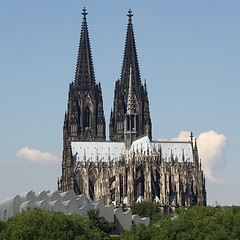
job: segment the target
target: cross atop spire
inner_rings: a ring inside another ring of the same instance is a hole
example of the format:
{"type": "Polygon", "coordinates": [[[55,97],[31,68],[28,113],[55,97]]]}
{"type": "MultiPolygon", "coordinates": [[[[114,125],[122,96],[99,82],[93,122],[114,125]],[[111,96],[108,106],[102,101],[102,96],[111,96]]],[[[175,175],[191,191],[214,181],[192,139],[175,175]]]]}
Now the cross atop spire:
{"type": "Polygon", "coordinates": [[[130,21],[131,21],[132,15],[133,17],[132,10],[130,8],[127,15],[128,16],[130,21]]]}
{"type": "Polygon", "coordinates": [[[82,11],[83,19],[86,20],[86,15],[88,14],[86,8],[84,7],[82,11]]]}

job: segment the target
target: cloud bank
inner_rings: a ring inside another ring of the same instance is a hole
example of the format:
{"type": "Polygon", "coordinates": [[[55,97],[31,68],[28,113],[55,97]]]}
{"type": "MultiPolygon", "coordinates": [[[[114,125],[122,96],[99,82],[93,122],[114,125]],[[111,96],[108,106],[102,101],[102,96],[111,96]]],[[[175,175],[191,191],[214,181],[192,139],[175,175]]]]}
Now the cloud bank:
{"type": "Polygon", "coordinates": [[[23,147],[25,148],[21,148],[16,154],[16,156],[20,158],[24,158],[28,160],[28,161],[33,163],[52,164],[59,163],[59,158],[56,156],[47,152],[41,152],[41,151],[36,149],[32,149],[28,147],[23,147]]]}
{"type": "MultiPolygon", "coordinates": [[[[214,170],[215,170],[220,167],[226,162],[226,158],[225,154],[227,145],[227,139],[223,134],[219,134],[216,132],[211,130],[211,131],[199,133],[201,134],[197,138],[196,136],[199,155],[199,156],[202,161],[202,168],[205,174],[207,180],[214,183],[219,183],[219,184],[223,183],[223,179],[218,177],[214,175],[214,170]]],[[[190,139],[190,132],[186,131],[181,131],[178,137],[172,139],[170,140],[179,141],[189,141],[190,139]]]]}
{"type": "Polygon", "coordinates": [[[222,183],[224,179],[214,176],[214,169],[215,169],[222,166],[226,162],[226,158],[225,154],[227,145],[227,139],[223,134],[219,134],[214,131],[210,131],[208,132],[204,132],[200,134],[197,140],[198,143],[199,155],[202,160],[202,166],[208,180],[212,182],[218,183],[222,183]]]}

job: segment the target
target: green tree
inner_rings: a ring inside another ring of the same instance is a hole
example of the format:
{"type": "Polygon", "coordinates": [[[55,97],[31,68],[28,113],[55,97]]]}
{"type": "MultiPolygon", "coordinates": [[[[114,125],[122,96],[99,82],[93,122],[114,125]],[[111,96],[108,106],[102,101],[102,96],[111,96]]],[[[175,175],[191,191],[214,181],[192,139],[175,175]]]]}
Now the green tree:
{"type": "Polygon", "coordinates": [[[152,202],[148,201],[144,201],[141,203],[133,203],[131,206],[131,210],[133,214],[137,214],[141,217],[150,217],[152,221],[155,221],[160,219],[161,215],[160,209],[159,208],[159,204],[157,203],[152,202]]]}
{"type": "Polygon", "coordinates": [[[115,229],[115,225],[113,223],[109,223],[104,217],[99,217],[99,211],[98,209],[96,210],[92,210],[88,211],[88,217],[91,222],[93,225],[94,226],[102,231],[102,237],[106,237],[104,238],[110,237],[110,235],[115,229]]]}
{"type": "Polygon", "coordinates": [[[177,209],[174,213],[165,215],[159,220],[155,222],[151,222],[149,226],[144,228],[141,226],[136,226],[132,227],[130,231],[126,231],[120,235],[120,239],[144,239],[161,240],[165,239],[172,240],[180,240],[184,239],[189,240],[231,240],[240,239],[240,208],[235,206],[231,207],[195,207],[187,209],[177,209]]]}
{"type": "Polygon", "coordinates": [[[6,222],[0,220],[0,233],[4,230],[6,226],[6,222]]]}
{"type": "Polygon", "coordinates": [[[38,239],[39,240],[52,240],[56,239],[60,240],[85,239],[103,239],[101,235],[101,231],[94,226],[92,224],[86,217],[82,217],[78,215],[66,215],[62,213],[48,211],[36,208],[22,212],[7,220],[5,228],[0,232],[0,239],[23,240],[27,239],[32,240],[38,239]]]}
{"type": "Polygon", "coordinates": [[[133,225],[131,229],[132,230],[122,232],[120,236],[120,239],[123,240],[151,240],[152,238],[150,230],[150,228],[143,224],[138,225],[140,226],[133,225]]]}

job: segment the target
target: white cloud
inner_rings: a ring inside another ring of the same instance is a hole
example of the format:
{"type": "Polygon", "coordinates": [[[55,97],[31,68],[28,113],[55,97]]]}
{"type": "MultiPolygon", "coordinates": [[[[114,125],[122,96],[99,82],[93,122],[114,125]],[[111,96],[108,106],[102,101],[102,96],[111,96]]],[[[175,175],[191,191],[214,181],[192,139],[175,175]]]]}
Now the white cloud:
{"type": "Polygon", "coordinates": [[[170,140],[174,141],[190,141],[190,134],[192,134],[188,131],[181,131],[179,134],[179,136],[170,140]]]}
{"type": "MultiPolygon", "coordinates": [[[[219,183],[219,184],[223,183],[223,179],[218,177],[214,175],[214,170],[215,170],[219,167],[220,167],[226,162],[226,158],[225,154],[227,145],[227,139],[223,134],[219,134],[216,132],[211,130],[211,131],[200,133],[200,134],[197,138],[197,143],[199,154],[200,159],[201,157],[202,163],[202,168],[206,177],[208,181],[215,183],[219,183]]],[[[181,131],[178,137],[172,139],[170,140],[177,141],[189,141],[190,139],[190,132],[186,131],[181,131]]]]}
{"type": "Polygon", "coordinates": [[[41,152],[40,150],[34,149],[30,149],[29,147],[25,147],[23,148],[22,148],[16,153],[17,157],[22,158],[24,158],[28,160],[29,162],[36,163],[50,164],[59,163],[59,161],[60,161],[58,157],[54,155],[47,152],[41,152]]]}
{"type": "Polygon", "coordinates": [[[198,144],[199,154],[202,160],[202,166],[208,180],[212,182],[218,183],[222,183],[224,179],[214,176],[214,169],[215,169],[221,166],[226,162],[226,158],[225,154],[227,145],[227,139],[223,134],[219,134],[214,131],[207,131],[209,132],[204,132],[200,134],[197,140],[198,144]]]}

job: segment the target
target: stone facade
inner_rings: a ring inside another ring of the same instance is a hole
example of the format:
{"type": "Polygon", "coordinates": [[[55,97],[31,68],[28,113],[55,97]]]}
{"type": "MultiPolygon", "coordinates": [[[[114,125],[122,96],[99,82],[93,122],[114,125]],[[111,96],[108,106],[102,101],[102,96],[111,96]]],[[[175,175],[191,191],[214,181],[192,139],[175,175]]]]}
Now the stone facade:
{"type": "MultiPolygon", "coordinates": [[[[160,142],[159,143],[159,149],[152,149],[148,151],[143,151],[139,150],[135,151],[130,149],[128,153],[114,159],[109,158],[108,162],[101,162],[97,159],[94,161],[79,160],[75,166],[75,180],[79,186],[81,186],[80,192],[84,192],[87,197],[94,199],[102,198],[107,205],[113,202],[118,206],[125,204],[128,206],[137,201],[145,200],[158,202],[162,206],[182,207],[187,206],[202,205],[206,205],[205,181],[201,167],[198,163],[198,159],[192,162],[185,161],[174,156],[170,159],[165,159],[161,151],[160,142]]],[[[198,151],[195,146],[193,152],[198,151]]],[[[184,154],[182,158],[186,157],[184,154]]]]}
{"type": "Polygon", "coordinates": [[[131,11],[128,12],[128,23],[121,77],[116,81],[113,108],[111,112],[109,128],[109,135],[110,141],[106,141],[105,132],[105,119],[103,109],[101,86],[95,82],[92,57],[86,18],[86,9],[83,8],[83,18],[75,80],[70,84],[68,105],[63,128],[63,150],[62,175],[58,182],[58,188],[62,191],[74,190],[78,194],[85,193],[87,197],[94,200],[102,198],[105,204],[113,203],[117,206],[130,206],[133,202],[146,200],[159,202],[161,207],[181,207],[197,205],[206,205],[206,199],[205,180],[198,154],[197,144],[191,134],[189,142],[164,142],[152,140],[152,126],[149,107],[148,94],[146,84],[142,85],[140,74],[133,28],[131,11]]]}

